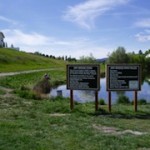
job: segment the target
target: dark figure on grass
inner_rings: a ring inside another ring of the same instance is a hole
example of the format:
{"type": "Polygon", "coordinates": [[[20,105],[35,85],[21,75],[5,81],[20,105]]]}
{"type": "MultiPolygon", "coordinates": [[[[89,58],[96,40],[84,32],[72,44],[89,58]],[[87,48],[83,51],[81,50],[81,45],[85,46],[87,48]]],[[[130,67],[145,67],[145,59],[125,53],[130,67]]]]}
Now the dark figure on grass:
{"type": "Polygon", "coordinates": [[[48,74],[45,74],[43,78],[42,77],[42,81],[41,79],[33,88],[33,91],[37,94],[46,94],[50,93],[51,88],[50,81],[49,82],[50,78],[48,74]]]}

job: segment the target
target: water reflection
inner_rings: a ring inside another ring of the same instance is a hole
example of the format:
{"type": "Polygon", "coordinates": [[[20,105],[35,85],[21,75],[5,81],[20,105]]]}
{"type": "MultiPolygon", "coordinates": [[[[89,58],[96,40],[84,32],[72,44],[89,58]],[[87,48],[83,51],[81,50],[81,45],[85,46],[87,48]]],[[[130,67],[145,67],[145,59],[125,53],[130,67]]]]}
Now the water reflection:
{"type": "MultiPolygon", "coordinates": [[[[87,91],[83,90],[74,90],[74,100],[81,103],[90,102],[94,101],[95,99],[95,92],[93,91],[85,90],[87,91]]],[[[150,102],[150,78],[147,78],[143,83],[141,87],[141,91],[138,92],[138,99],[144,99],[148,102],[150,102]]],[[[106,102],[107,104],[108,94],[106,90],[106,78],[102,78],[100,81],[101,87],[100,91],[98,93],[99,99],[101,98],[105,100],[105,104],[106,102]]],[[[50,95],[51,96],[55,97],[56,95],[57,97],[57,92],[58,90],[62,90],[62,96],[65,97],[70,97],[70,90],[68,90],[66,89],[66,85],[61,85],[56,88],[51,90],[50,95]]],[[[134,98],[134,93],[133,91],[129,92],[127,92],[123,91],[122,93],[127,96],[128,96],[130,100],[131,102],[134,98]]],[[[121,93],[116,92],[112,92],[112,104],[116,103],[116,99],[119,97],[117,96],[121,93]]]]}

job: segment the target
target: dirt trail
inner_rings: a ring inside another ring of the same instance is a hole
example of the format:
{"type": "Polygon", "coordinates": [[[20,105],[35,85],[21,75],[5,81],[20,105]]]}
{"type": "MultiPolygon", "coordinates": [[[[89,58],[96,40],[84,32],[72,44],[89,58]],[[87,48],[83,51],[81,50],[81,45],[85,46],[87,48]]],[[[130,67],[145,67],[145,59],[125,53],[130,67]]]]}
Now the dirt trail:
{"type": "Polygon", "coordinates": [[[127,129],[129,130],[124,130],[122,131],[118,128],[114,127],[110,127],[99,125],[93,124],[93,128],[99,130],[101,132],[111,135],[121,135],[128,134],[132,134],[136,136],[144,135],[148,133],[136,131],[131,130],[127,129]]]}
{"type": "Polygon", "coordinates": [[[31,70],[26,71],[12,72],[4,73],[0,73],[0,77],[9,76],[20,74],[25,74],[30,73],[44,71],[55,70],[62,69],[60,68],[53,68],[49,69],[45,69],[31,70]]]}

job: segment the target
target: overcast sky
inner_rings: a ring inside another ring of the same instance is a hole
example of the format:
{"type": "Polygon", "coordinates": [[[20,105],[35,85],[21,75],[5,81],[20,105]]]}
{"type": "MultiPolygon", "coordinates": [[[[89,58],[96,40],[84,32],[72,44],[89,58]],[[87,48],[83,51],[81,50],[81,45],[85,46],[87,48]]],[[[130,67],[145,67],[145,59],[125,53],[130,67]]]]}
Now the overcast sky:
{"type": "Polygon", "coordinates": [[[46,54],[50,55],[61,56],[65,55],[78,58],[82,56],[88,56],[92,53],[95,58],[101,58],[106,57],[119,46],[123,46],[129,53],[133,51],[137,52],[141,49],[143,52],[148,49],[150,49],[150,0],[0,0],[0,31],[4,32],[5,38],[5,43],[6,41],[9,47],[12,44],[17,47],[20,47],[21,50],[29,52],[33,52],[37,51],[46,54]]]}

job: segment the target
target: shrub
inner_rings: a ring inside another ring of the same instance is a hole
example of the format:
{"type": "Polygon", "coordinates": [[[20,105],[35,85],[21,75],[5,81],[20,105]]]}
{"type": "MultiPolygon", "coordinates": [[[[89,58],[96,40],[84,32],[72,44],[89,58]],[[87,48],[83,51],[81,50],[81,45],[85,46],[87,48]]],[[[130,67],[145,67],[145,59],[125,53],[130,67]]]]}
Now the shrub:
{"type": "Polygon", "coordinates": [[[99,102],[100,105],[105,105],[105,100],[104,99],[100,99],[99,102]]]}
{"type": "Polygon", "coordinates": [[[139,105],[146,105],[147,103],[148,102],[144,99],[140,99],[138,102],[139,105]]]}
{"type": "MultiPolygon", "coordinates": [[[[138,99],[138,105],[146,105],[147,103],[148,102],[144,99],[140,99],[139,101],[138,99]]],[[[130,103],[133,105],[134,105],[134,100],[130,103]]]]}
{"type": "Polygon", "coordinates": [[[117,104],[129,104],[130,102],[128,97],[124,95],[120,95],[118,99],[117,100],[117,104]]]}

